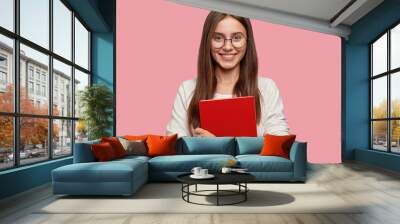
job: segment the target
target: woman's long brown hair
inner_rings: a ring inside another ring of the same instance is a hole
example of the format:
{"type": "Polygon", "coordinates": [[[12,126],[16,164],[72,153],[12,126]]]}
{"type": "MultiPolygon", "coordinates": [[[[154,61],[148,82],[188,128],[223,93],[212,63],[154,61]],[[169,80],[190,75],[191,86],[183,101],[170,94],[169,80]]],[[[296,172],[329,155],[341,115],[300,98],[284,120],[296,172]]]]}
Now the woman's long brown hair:
{"type": "Polygon", "coordinates": [[[240,22],[245,27],[247,34],[246,52],[241,61],[240,62],[240,72],[238,80],[234,87],[233,93],[237,96],[254,96],[255,98],[256,113],[257,123],[259,123],[261,118],[261,106],[260,99],[261,95],[258,86],[258,61],[252,27],[249,19],[243,17],[217,12],[211,11],[207,17],[204,24],[201,41],[199,49],[197,71],[198,69],[196,84],[192,99],[188,109],[188,125],[191,135],[194,136],[190,127],[196,128],[200,126],[199,109],[199,100],[212,99],[216,90],[217,82],[215,74],[215,62],[211,55],[211,39],[218,23],[227,16],[231,16],[240,22]]]}

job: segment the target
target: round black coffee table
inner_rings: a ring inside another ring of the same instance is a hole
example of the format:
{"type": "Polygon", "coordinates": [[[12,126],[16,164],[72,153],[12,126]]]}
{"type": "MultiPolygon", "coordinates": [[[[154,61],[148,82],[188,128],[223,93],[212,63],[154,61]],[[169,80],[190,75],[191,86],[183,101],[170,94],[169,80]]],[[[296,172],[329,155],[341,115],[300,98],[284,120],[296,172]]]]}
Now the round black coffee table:
{"type": "Polygon", "coordinates": [[[215,177],[211,179],[194,179],[190,177],[191,173],[186,174],[178,175],[177,180],[183,184],[181,189],[182,193],[182,199],[187,202],[190,203],[202,205],[216,205],[214,204],[207,204],[197,203],[190,200],[190,196],[216,197],[216,204],[217,206],[238,204],[247,201],[247,193],[249,190],[246,184],[255,180],[255,178],[253,175],[246,173],[230,173],[226,174],[218,173],[213,174],[215,177]],[[241,196],[240,200],[229,203],[221,203],[220,201],[221,197],[229,197],[231,196],[241,196]],[[216,185],[216,190],[198,190],[196,185],[216,185]],[[220,189],[220,185],[234,185],[238,186],[238,190],[226,190],[220,189]],[[195,191],[190,191],[190,186],[195,185],[195,191]],[[206,194],[204,193],[215,192],[215,194],[206,194]]]}

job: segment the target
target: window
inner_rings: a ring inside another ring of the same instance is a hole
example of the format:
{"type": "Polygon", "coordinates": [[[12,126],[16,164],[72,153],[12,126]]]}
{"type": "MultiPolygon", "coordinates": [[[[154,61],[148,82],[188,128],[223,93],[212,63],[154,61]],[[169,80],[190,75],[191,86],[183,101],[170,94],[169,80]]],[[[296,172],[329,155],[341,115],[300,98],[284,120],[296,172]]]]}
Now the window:
{"type": "Polygon", "coordinates": [[[7,81],[7,74],[5,72],[1,71],[0,72],[0,84],[5,85],[6,85],[7,81]]]}
{"type": "Polygon", "coordinates": [[[0,55],[0,67],[4,67],[3,68],[7,67],[7,57],[4,55],[0,55]]]}
{"type": "MultiPolygon", "coordinates": [[[[40,70],[37,69],[36,72],[36,80],[39,81],[40,81],[40,70]]],[[[46,57],[45,55],[44,57],[46,57]]],[[[39,52],[39,54],[40,54],[40,53],[39,52]]],[[[42,56],[43,56],[43,55],[42,54],[42,56]]]]}
{"type": "Polygon", "coordinates": [[[45,12],[49,12],[49,0],[34,0],[36,1],[28,0],[20,0],[20,34],[24,37],[41,46],[47,49],[49,48],[49,13],[45,12]]]}
{"type": "Polygon", "coordinates": [[[71,55],[72,41],[71,43],[72,37],[72,22],[71,24],[72,13],[61,1],[57,0],[53,0],[53,7],[54,7],[53,11],[54,19],[53,17],[54,28],[53,32],[54,38],[54,52],[67,59],[72,61],[71,55]]]}
{"type": "Polygon", "coordinates": [[[36,84],[36,95],[39,96],[40,94],[40,84],[36,84]]]}
{"type": "Polygon", "coordinates": [[[86,69],[89,69],[89,33],[87,30],[80,21],[76,18],[75,19],[75,41],[76,39],[75,46],[75,63],[86,69]]]}
{"type": "Polygon", "coordinates": [[[31,66],[29,66],[29,72],[28,70],[29,75],[29,79],[32,80],[34,79],[34,74],[33,67],[31,66]]]}
{"type": "Polygon", "coordinates": [[[43,72],[41,78],[42,76],[42,82],[46,82],[46,74],[44,73],[43,72]]]}
{"type": "Polygon", "coordinates": [[[0,26],[11,31],[14,31],[14,25],[13,21],[14,13],[14,0],[1,0],[0,3],[0,7],[1,11],[0,16],[0,26]]]}
{"type": "Polygon", "coordinates": [[[28,90],[29,94],[33,94],[34,92],[34,85],[32,81],[29,81],[28,84],[28,90]]]}
{"type": "Polygon", "coordinates": [[[43,86],[42,84],[42,96],[46,97],[46,86],[43,86]]]}
{"type": "MultiPolygon", "coordinates": [[[[14,48],[14,44],[12,39],[5,36],[0,33],[0,92],[0,112],[8,113],[12,113],[14,110],[14,89],[13,78],[14,74],[13,70],[13,66],[9,65],[12,61],[14,48]]],[[[0,149],[2,148],[3,142],[2,144],[0,140],[0,149]]],[[[2,15],[0,15],[0,22],[2,18],[2,15]]],[[[1,159],[0,161],[0,170],[1,168],[1,159]]],[[[0,7],[1,7],[3,3],[0,3],[0,7]]],[[[11,144],[5,143],[3,144],[9,145],[11,144]]],[[[11,132],[6,134],[11,135],[11,132]]],[[[0,138],[1,140],[1,135],[0,138]]]]}
{"type": "Polygon", "coordinates": [[[377,150],[394,153],[400,153],[400,24],[395,25],[397,26],[392,27],[370,44],[371,60],[371,67],[370,82],[371,87],[370,91],[371,99],[371,114],[370,118],[371,126],[371,140],[370,144],[372,149],[377,150]]]}
{"type": "Polygon", "coordinates": [[[5,29],[0,29],[0,166],[0,170],[8,169],[61,157],[72,155],[74,141],[87,139],[86,125],[79,121],[79,107],[73,105],[79,105],[79,96],[75,96],[85,87],[89,85],[91,76],[90,65],[90,32],[87,27],[77,16],[66,1],[58,0],[0,0],[0,26],[5,29]],[[14,21],[20,22],[14,25],[14,21]],[[14,58],[20,58],[16,62],[14,58]]]}

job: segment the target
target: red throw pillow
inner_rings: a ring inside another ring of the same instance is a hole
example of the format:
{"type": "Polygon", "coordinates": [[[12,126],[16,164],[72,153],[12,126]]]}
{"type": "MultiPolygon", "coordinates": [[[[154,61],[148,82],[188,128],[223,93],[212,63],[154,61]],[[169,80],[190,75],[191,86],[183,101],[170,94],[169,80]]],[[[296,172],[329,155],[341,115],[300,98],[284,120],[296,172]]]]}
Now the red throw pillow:
{"type": "Polygon", "coordinates": [[[91,149],[96,159],[96,160],[101,162],[103,161],[107,161],[112,160],[117,158],[117,157],[113,148],[111,144],[107,142],[103,142],[98,144],[93,144],[91,145],[91,149]]]}
{"type": "Polygon", "coordinates": [[[126,151],[121,143],[117,137],[103,137],[101,140],[101,142],[106,142],[110,143],[110,144],[114,150],[116,155],[118,158],[125,157],[126,155],[126,151]]]}
{"type": "Polygon", "coordinates": [[[265,156],[278,156],[283,157],[289,159],[290,157],[290,149],[294,141],[295,141],[296,135],[292,135],[278,136],[266,134],[264,137],[264,144],[262,149],[260,153],[260,155],[265,156]]]}
{"type": "Polygon", "coordinates": [[[149,135],[148,136],[146,141],[148,149],[148,156],[155,157],[153,156],[170,155],[175,155],[176,153],[176,149],[175,147],[177,138],[177,134],[176,134],[169,136],[149,135]]]}

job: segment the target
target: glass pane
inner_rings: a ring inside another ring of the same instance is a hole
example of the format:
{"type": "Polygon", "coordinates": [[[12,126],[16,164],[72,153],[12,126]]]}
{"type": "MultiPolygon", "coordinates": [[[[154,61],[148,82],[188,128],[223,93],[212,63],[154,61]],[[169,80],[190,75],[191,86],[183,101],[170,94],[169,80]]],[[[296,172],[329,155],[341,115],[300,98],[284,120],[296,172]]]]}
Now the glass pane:
{"type": "Polygon", "coordinates": [[[373,117],[371,118],[387,118],[387,77],[385,76],[373,80],[373,94],[372,92],[373,100],[373,117]]]}
{"type": "Polygon", "coordinates": [[[13,25],[14,9],[14,5],[13,7],[14,1],[12,0],[1,0],[0,3],[0,10],[1,8],[0,15],[0,26],[7,29],[11,31],[14,31],[13,25]]]}
{"type": "Polygon", "coordinates": [[[28,0],[20,0],[20,32],[22,36],[31,41],[43,47],[48,49],[49,43],[49,0],[34,0],[36,1],[28,0]]]}
{"type": "Polygon", "coordinates": [[[0,116],[0,166],[0,170],[5,168],[12,167],[14,163],[13,148],[13,118],[9,116],[0,116]]]}
{"type": "Polygon", "coordinates": [[[43,160],[49,159],[48,146],[48,119],[39,118],[21,117],[20,120],[20,164],[25,164],[37,162],[43,160]]]}
{"type": "Polygon", "coordinates": [[[400,72],[398,72],[396,73],[391,75],[391,116],[394,117],[400,118],[400,72]]]}
{"type": "Polygon", "coordinates": [[[89,33],[86,29],[80,22],[76,17],[75,19],[75,63],[86,69],[89,69],[89,33]]]}
{"type": "Polygon", "coordinates": [[[392,140],[391,151],[393,152],[400,153],[400,120],[395,120],[391,121],[391,142],[392,140]]]}
{"type": "Polygon", "coordinates": [[[387,71],[387,34],[385,34],[375,42],[372,46],[373,50],[372,54],[373,60],[373,76],[387,71]]]}
{"type": "Polygon", "coordinates": [[[58,157],[72,154],[72,121],[70,120],[53,120],[53,157],[58,157]]]}
{"type": "Polygon", "coordinates": [[[47,115],[48,113],[49,98],[48,89],[48,64],[49,58],[48,56],[22,44],[21,43],[20,64],[20,107],[21,113],[30,114],[34,114],[47,115]]]}
{"type": "Polygon", "coordinates": [[[75,122],[75,143],[87,141],[88,139],[88,131],[87,127],[86,122],[82,120],[79,120],[75,122]]]}
{"type": "Polygon", "coordinates": [[[385,151],[387,151],[387,121],[373,121],[372,124],[372,129],[373,149],[385,151]]]}
{"type": "Polygon", "coordinates": [[[80,100],[80,96],[81,92],[85,89],[85,87],[89,85],[89,75],[80,71],[80,70],[75,69],[75,117],[77,117],[79,118],[81,113],[80,100]]]}
{"type": "Polygon", "coordinates": [[[53,115],[67,117],[72,117],[72,83],[71,66],[65,64],[59,61],[54,59],[53,62],[53,115]]]}
{"type": "Polygon", "coordinates": [[[13,40],[2,35],[0,35],[0,112],[13,112],[14,102],[14,88],[13,57],[13,40]]]}
{"type": "Polygon", "coordinates": [[[53,25],[53,51],[69,60],[72,60],[71,56],[72,46],[71,40],[72,36],[72,24],[71,20],[72,16],[72,12],[59,0],[53,0],[53,18],[54,16],[53,25]]]}
{"type": "Polygon", "coordinates": [[[391,69],[394,69],[400,67],[400,24],[391,30],[391,69]]]}

